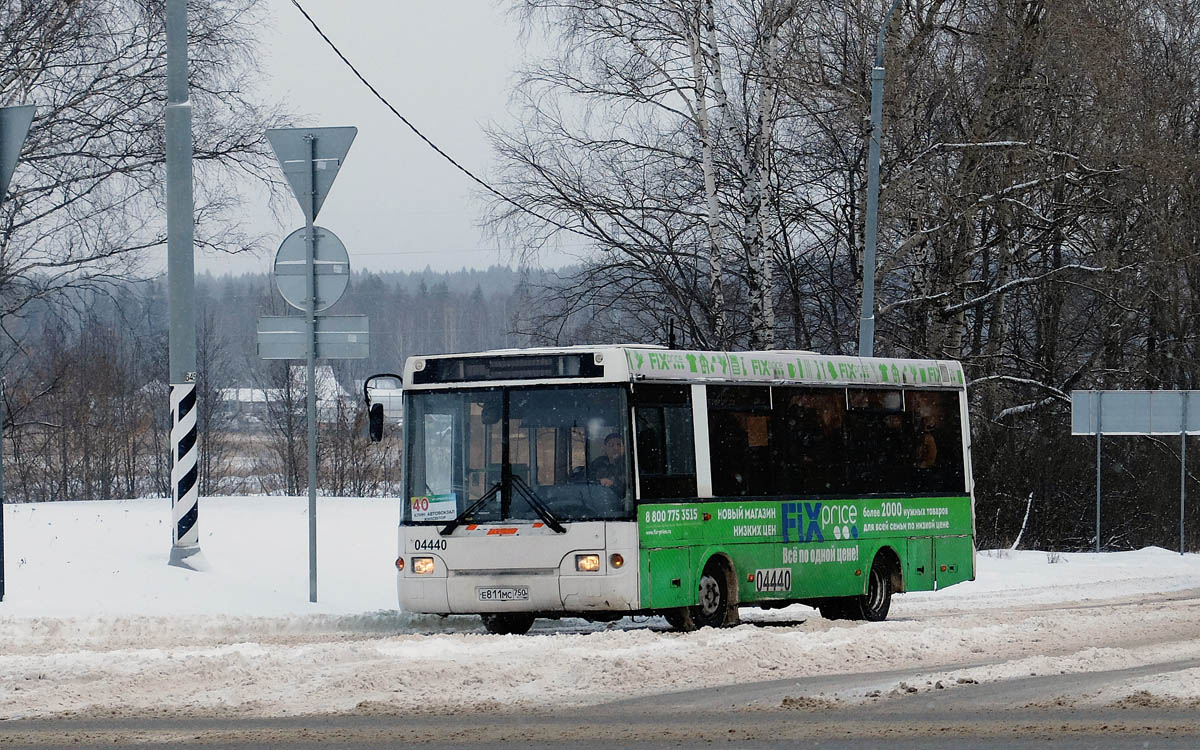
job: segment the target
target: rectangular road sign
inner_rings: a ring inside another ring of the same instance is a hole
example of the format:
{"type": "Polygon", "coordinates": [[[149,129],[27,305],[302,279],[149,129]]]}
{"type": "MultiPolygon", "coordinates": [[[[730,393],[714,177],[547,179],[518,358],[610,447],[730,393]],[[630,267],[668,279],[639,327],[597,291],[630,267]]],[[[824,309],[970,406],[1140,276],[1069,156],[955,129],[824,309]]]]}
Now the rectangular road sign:
{"type": "Polygon", "coordinates": [[[1072,391],[1072,435],[1095,435],[1098,430],[1105,435],[1157,435],[1200,434],[1200,391],[1098,390],[1072,391]]]}
{"type": "MultiPolygon", "coordinates": [[[[316,316],[315,357],[327,359],[360,359],[369,356],[369,321],[366,315],[351,315],[347,316],[316,316]]],[[[263,316],[258,319],[257,343],[259,356],[264,359],[306,359],[307,320],[302,316],[263,316]]]]}

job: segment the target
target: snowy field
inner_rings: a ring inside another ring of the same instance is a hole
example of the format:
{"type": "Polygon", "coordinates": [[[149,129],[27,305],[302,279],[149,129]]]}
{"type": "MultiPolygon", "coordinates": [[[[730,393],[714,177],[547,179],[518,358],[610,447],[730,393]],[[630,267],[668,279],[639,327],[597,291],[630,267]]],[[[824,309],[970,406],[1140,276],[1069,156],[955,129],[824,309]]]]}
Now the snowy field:
{"type": "MultiPolygon", "coordinates": [[[[683,689],[830,674],[911,670],[907,680],[889,679],[858,695],[820,695],[822,701],[854,701],[892,692],[999,681],[1041,673],[1081,673],[1200,659],[1200,557],[1155,549],[1099,555],[985,551],[978,556],[978,580],[937,592],[898,596],[885,623],[830,622],[802,606],[766,612],[744,608],[742,627],[675,634],[658,618],[632,618],[599,626],[577,620],[539,621],[531,636],[487,636],[475,617],[410,616],[396,611],[394,569],[398,509],[394,500],[321,498],[318,511],[319,603],[308,602],[307,500],[299,497],[203,498],[200,508],[200,540],[208,571],[192,572],[167,566],[170,543],[170,503],[159,500],[5,506],[6,596],[0,607],[0,719],[66,715],[203,715],[225,711],[264,716],[350,712],[427,712],[581,705],[683,689]]],[[[1182,669],[1065,697],[1079,704],[1113,704],[1137,700],[1200,706],[1200,669],[1182,669]]]]}

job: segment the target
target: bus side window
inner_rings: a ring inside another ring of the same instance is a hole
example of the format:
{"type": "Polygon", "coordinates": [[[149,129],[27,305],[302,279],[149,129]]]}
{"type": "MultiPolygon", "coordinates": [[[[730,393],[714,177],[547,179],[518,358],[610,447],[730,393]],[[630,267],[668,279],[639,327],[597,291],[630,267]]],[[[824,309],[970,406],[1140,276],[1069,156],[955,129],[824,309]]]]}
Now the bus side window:
{"type": "Polygon", "coordinates": [[[642,500],[686,498],[694,498],[697,494],[693,425],[689,386],[639,384],[634,387],[633,399],[635,415],[635,445],[642,500]]]}
{"type": "Polygon", "coordinates": [[[776,469],[774,495],[825,495],[846,492],[846,453],[844,445],[845,393],[844,389],[818,388],[778,387],[774,389],[772,418],[773,460],[776,469]]]}
{"type": "Polygon", "coordinates": [[[863,388],[847,390],[846,441],[849,462],[847,476],[848,492],[886,494],[908,492],[912,488],[915,455],[911,415],[903,410],[904,395],[900,390],[863,388]]]}
{"type": "Polygon", "coordinates": [[[965,491],[961,429],[958,393],[945,391],[909,391],[906,395],[906,410],[911,416],[914,434],[912,456],[916,490],[932,493],[961,493],[965,491]]]}
{"type": "Polygon", "coordinates": [[[770,423],[770,388],[763,386],[711,386],[707,387],[709,426],[710,456],[714,496],[763,496],[772,494],[772,482],[770,423]]]}

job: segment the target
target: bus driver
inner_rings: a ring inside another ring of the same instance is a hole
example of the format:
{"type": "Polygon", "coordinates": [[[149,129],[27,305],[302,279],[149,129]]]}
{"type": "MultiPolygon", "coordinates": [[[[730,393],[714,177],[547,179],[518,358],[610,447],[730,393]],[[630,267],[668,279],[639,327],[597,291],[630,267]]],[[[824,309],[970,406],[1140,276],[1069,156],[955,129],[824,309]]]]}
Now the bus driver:
{"type": "Polygon", "coordinates": [[[625,446],[621,434],[613,432],[607,435],[604,442],[604,454],[593,461],[589,467],[592,478],[603,486],[611,488],[618,497],[624,497],[627,468],[625,458],[625,446]]]}

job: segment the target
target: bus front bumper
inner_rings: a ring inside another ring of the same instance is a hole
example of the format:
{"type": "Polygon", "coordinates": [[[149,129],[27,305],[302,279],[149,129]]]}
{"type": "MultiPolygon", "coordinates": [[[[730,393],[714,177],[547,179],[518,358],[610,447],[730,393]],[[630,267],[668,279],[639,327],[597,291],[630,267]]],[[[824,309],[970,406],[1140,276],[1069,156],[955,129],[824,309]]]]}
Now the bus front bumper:
{"type": "Polygon", "coordinates": [[[449,570],[438,578],[401,574],[398,579],[399,604],[402,610],[417,613],[444,614],[482,614],[500,612],[578,613],[631,611],[639,609],[638,574],[633,564],[620,569],[591,573],[564,574],[560,569],[533,569],[497,571],[475,570],[449,570]]]}
{"type": "MultiPolygon", "coordinates": [[[[563,566],[570,565],[572,570],[565,571],[561,568],[492,570],[447,569],[440,558],[434,558],[434,568],[440,575],[423,576],[404,573],[397,577],[396,585],[401,611],[434,614],[484,614],[492,612],[628,612],[640,608],[636,564],[627,562],[619,569],[612,569],[610,553],[606,553],[604,570],[593,572],[576,572],[574,556],[568,556],[563,566]]],[[[624,554],[625,560],[636,560],[636,549],[624,554]]]]}
{"type": "Polygon", "coordinates": [[[400,609],[416,613],[445,614],[484,614],[502,612],[568,613],[626,612],[640,609],[637,525],[633,522],[579,522],[568,525],[566,533],[555,533],[539,524],[512,524],[499,529],[499,534],[486,525],[469,526],[448,537],[441,537],[435,527],[400,527],[400,548],[407,561],[397,580],[400,609]]]}

